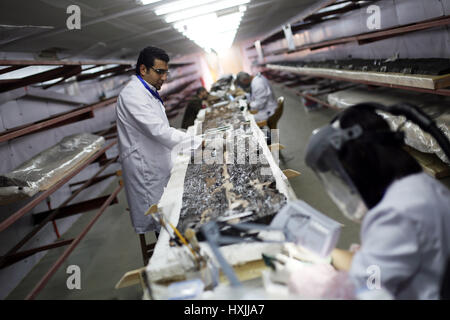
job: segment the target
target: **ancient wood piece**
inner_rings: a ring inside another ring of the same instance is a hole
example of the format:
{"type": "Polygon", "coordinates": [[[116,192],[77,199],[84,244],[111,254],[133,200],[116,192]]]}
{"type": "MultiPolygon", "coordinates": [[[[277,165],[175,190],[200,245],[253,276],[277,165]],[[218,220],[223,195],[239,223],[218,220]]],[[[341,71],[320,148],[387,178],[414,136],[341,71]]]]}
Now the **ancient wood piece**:
{"type": "Polygon", "coordinates": [[[158,206],[155,204],[153,205],[149,208],[145,214],[146,215],[150,214],[154,214],[154,213],[158,212],[158,206]]]}
{"type": "Polygon", "coordinates": [[[295,177],[300,176],[300,172],[290,169],[285,169],[287,170],[283,170],[283,174],[287,177],[286,178],[290,179],[295,177]]]}
{"type": "Polygon", "coordinates": [[[258,127],[261,127],[259,128],[266,126],[267,126],[267,120],[262,120],[264,121],[257,122],[258,127]]]}
{"type": "Polygon", "coordinates": [[[437,179],[444,178],[450,176],[450,165],[445,163],[441,160],[434,154],[430,154],[421,152],[408,146],[404,146],[405,150],[412,156],[416,159],[426,173],[432,176],[437,179]]]}
{"type": "Polygon", "coordinates": [[[435,84],[435,88],[438,89],[440,89],[450,87],[450,74],[445,74],[447,75],[436,76],[433,80],[435,84]]]}
{"type": "MultiPolygon", "coordinates": [[[[237,265],[233,266],[233,268],[237,276],[240,281],[244,281],[253,279],[261,277],[263,271],[268,269],[263,260],[257,260],[255,261],[251,261],[241,265],[237,265]]],[[[226,276],[220,271],[219,278],[219,282],[223,283],[227,283],[229,282],[226,276]]]]}
{"type": "Polygon", "coordinates": [[[115,286],[115,290],[116,289],[122,288],[134,285],[141,284],[144,289],[144,284],[142,276],[142,273],[145,272],[145,267],[141,267],[143,268],[136,269],[125,273],[115,286]]]}
{"type": "Polygon", "coordinates": [[[270,151],[277,150],[281,150],[285,149],[285,146],[279,143],[274,143],[276,144],[272,144],[268,146],[270,151]]]}

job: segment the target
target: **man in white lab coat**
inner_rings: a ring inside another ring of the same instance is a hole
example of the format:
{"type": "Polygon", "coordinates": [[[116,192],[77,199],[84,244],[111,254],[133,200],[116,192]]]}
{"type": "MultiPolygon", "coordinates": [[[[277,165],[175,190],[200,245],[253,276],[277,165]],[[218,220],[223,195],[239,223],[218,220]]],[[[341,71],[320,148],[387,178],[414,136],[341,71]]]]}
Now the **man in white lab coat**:
{"type": "Polygon", "coordinates": [[[170,127],[162,100],[157,92],[167,78],[169,57],[164,50],[153,47],[146,47],[140,53],[136,67],[136,74],[122,91],[119,96],[116,111],[119,148],[127,199],[131,213],[132,224],[138,234],[142,234],[151,231],[159,231],[159,228],[150,215],[144,215],[150,206],[158,203],[169,180],[172,164],[171,154],[174,148],[183,145],[195,148],[201,145],[201,139],[193,137],[174,128],[170,127]]]}
{"type": "Polygon", "coordinates": [[[251,111],[253,110],[258,113],[254,113],[254,117],[256,122],[267,120],[271,115],[273,115],[277,107],[277,103],[276,98],[273,92],[269,82],[263,75],[259,73],[255,76],[251,76],[245,72],[239,72],[236,77],[236,84],[241,87],[246,89],[250,88],[250,99],[249,106],[251,111]]]}

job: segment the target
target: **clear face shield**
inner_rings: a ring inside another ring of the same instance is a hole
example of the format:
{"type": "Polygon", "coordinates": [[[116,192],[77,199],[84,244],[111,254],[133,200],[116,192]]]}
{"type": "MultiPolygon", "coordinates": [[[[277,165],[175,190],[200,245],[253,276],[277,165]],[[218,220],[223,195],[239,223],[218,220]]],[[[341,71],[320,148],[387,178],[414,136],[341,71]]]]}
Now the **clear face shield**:
{"type": "Polygon", "coordinates": [[[325,172],[316,172],[319,178],[322,182],[326,190],[326,191],[333,201],[348,219],[360,223],[364,215],[367,211],[367,208],[361,197],[357,191],[352,189],[350,186],[334,173],[330,171],[325,172]]]}
{"type": "Polygon", "coordinates": [[[360,222],[367,211],[367,207],[359,193],[339,161],[337,154],[343,143],[362,134],[362,129],[358,126],[347,129],[340,129],[339,124],[325,127],[315,132],[311,138],[306,151],[306,164],[313,169],[323,184],[328,194],[345,216],[351,220],[356,222],[360,222]]]}

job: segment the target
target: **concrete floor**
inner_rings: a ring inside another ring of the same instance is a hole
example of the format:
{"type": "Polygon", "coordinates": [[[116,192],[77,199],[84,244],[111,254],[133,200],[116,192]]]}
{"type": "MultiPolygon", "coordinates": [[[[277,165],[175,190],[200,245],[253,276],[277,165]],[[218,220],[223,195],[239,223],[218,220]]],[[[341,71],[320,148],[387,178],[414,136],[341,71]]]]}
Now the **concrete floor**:
{"type": "MultiPolygon", "coordinates": [[[[107,209],[82,241],[37,297],[37,299],[97,299],[108,300],[141,299],[141,290],[139,286],[134,286],[116,290],[114,287],[124,273],[143,266],[138,236],[134,233],[127,210],[127,204],[125,194],[123,190],[119,193],[119,204],[111,206],[107,209]],[[69,290],[65,284],[69,275],[65,272],[69,265],[79,265],[81,272],[81,290],[69,290]]],[[[340,212],[325,192],[317,177],[306,167],[303,157],[306,144],[313,130],[328,123],[335,112],[329,109],[322,109],[306,113],[303,106],[293,90],[284,88],[278,84],[273,84],[276,95],[285,97],[285,106],[284,113],[279,123],[280,135],[280,141],[286,148],[282,152],[286,162],[279,165],[283,169],[289,168],[299,171],[301,176],[289,180],[298,198],[303,200],[344,225],[338,245],[341,248],[348,248],[351,243],[359,242],[359,226],[344,218],[340,212]]],[[[57,259],[65,248],[52,249],[23,280],[7,299],[24,299],[40,279],[57,259]]],[[[63,237],[67,239],[75,237],[92,218],[95,212],[91,212],[83,215],[63,237]]],[[[171,121],[172,125],[176,127],[181,123],[182,113],[171,121]]],[[[116,180],[104,194],[109,193],[118,185],[116,180]]],[[[153,234],[149,234],[149,241],[153,239],[153,234]]],[[[448,186],[450,179],[446,179],[448,186]]]]}

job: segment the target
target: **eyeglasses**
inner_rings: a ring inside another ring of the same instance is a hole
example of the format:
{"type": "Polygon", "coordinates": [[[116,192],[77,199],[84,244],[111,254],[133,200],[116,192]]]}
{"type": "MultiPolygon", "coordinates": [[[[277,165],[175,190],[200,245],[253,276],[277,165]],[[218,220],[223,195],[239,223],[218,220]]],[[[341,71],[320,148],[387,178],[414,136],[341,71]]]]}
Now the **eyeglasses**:
{"type": "Polygon", "coordinates": [[[157,69],[153,67],[150,68],[152,69],[159,75],[169,75],[170,71],[165,69],[157,69]]]}

